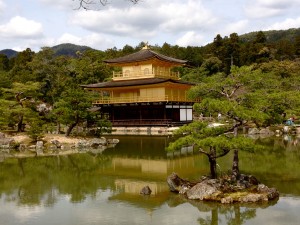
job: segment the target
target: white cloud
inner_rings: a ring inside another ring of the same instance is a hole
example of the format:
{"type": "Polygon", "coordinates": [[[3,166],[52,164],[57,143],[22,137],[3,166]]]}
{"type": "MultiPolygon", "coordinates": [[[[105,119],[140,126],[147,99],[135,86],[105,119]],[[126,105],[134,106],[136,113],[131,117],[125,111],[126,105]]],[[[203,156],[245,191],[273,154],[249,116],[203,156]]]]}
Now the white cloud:
{"type": "Polygon", "coordinates": [[[70,10],[70,11],[74,9],[78,8],[79,3],[79,0],[38,0],[47,7],[53,7],[62,10],[70,10]]]}
{"type": "Polygon", "coordinates": [[[5,1],[0,0],[0,12],[4,11],[6,7],[5,3],[3,2],[5,1]]]}
{"type": "Polygon", "coordinates": [[[159,16],[153,17],[154,12],[152,11],[143,10],[139,8],[132,8],[125,10],[111,8],[104,11],[77,11],[70,20],[70,23],[74,25],[80,26],[85,29],[94,32],[111,34],[116,35],[122,35],[135,37],[136,36],[140,36],[149,37],[155,35],[155,25],[160,22],[159,16]]]}
{"type": "Polygon", "coordinates": [[[272,17],[279,15],[282,11],[281,9],[275,8],[270,8],[263,6],[251,4],[245,10],[246,15],[251,18],[254,19],[258,19],[272,17]]]}
{"type": "Polygon", "coordinates": [[[176,44],[180,46],[199,46],[203,44],[207,44],[208,43],[203,43],[204,41],[204,37],[202,35],[198,34],[197,33],[193,31],[190,31],[186,33],[176,41],[176,44]]]}
{"type": "MultiPolygon", "coordinates": [[[[290,6],[293,5],[298,4],[299,6],[299,1],[297,0],[256,0],[254,3],[255,4],[269,8],[280,8],[280,9],[292,7],[290,6]]],[[[251,2],[253,3],[253,0],[251,2]]]]}
{"type": "Polygon", "coordinates": [[[247,4],[246,4],[244,9],[247,16],[251,18],[265,18],[278,16],[282,15],[287,14],[288,11],[292,11],[296,8],[294,7],[300,6],[300,1],[298,0],[248,0],[247,4]]]}
{"type": "Polygon", "coordinates": [[[160,28],[164,31],[172,32],[187,31],[193,29],[206,29],[214,25],[217,21],[216,17],[207,9],[203,6],[201,1],[191,0],[184,3],[180,2],[171,2],[168,4],[163,4],[157,9],[159,14],[165,15],[165,20],[161,22],[160,28]]]}
{"type": "Polygon", "coordinates": [[[83,10],[74,12],[70,20],[71,25],[79,26],[86,30],[94,32],[133,38],[145,39],[154,38],[159,35],[185,33],[192,30],[201,30],[209,29],[215,24],[217,20],[201,3],[201,1],[191,0],[186,2],[178,1],[171,1],[159,2],[157,1],[147,2],[147,5],[142,3],[137,5],[131,6],[129,2],[126,8],[115,8],[113,4],[103,10],[97,11],[85,11],[83,10]]]}
{"type": "Polygon", "coordinates": [[[55,45],[65,43],[71,43],[79,45],[87,45],[88,42],[88,46],[94,48],[98,49],[102,49],[107,48],[113,44],[108,38],[105,38],[97,34],[92,34],[85,36],[81,36],[79,37],[71,34],[65,33],[55,41],[54,42],[52,45],[55,45]]]}
{"type": "Polygon", "coordinates": [[[18,16],[11,18],[10,21],[6,24],[4,24],[0,25],[0,36],[6,38],[14,38],[18,39],[27,38],[34,38],[41,37],[43,33],[42,25],[38,22],[31,20],[18,16]]]}
{"type": "Polygon", "coordinates": [[[81,38],[71,34],[66,33],[64,34],[57,40],[58,44],[64,43],[68,43],[79,44],[81,42],[81,38]]]}
{"type": "MultiPolygon", "coordinates": [[[[61,10],[85,10],[82,6],[80,9],[80,2],[82,2],[84,7],[85,7],[91,10],[89,11],[96,10],[106,10],[111,7],[120,9],[124,9],[130,7],[135,6],[132,2],[125,0],[108,0],[106,5],[102,5],[99,0],[79,1],[81,0],[37,0],[49,7],[54,7],[61,10]]],[[[145,1],[141,1],[136,5],[141,5],[145,4],[145,1]]]]}
{"type": "Polygon", "coordinates": [[[134,46],[142,41],[149,41],[153,44],[161,44],[165,43],[183,45],[202,45],[212,41],[217,34],[224,36],[235,32],[241,34],[253,31],[271,29],[287,29],[293,27],[299,27],[299,16],[300,0],[205,0],[142,0],[137,5],[125,0],[108,0],[110,4],[100,7],[98,11],[74,10],[78,4],[79,0],[32,0],[30,5],[25,1],[10,1],[0,0],[0,49],[28,47],[35,50],[43,46],[51,46],[65,42],[71,42],[75,44],[86,45],[103,50],[116,46],[120,48],[127,44],[134,46]]]}
{"type": "Polygon", "coordinates": [[[219,34],[222,34],[222,36],[228,36],[233,33],[241,34],[246,33],[249,25],[249,21],[247,20],[242,20],[240,21],[233,22],[229,24],[228,24],[220,30],[219,29],[219,34]]]}
{"type": "Polygon", "coordinates": [[[8,218],[14,218],[21,224],[25,224],[32,220],[32,219],[37,217],[39,214],[39,216],[45,212],[45,208],[40,206],[26,206],[18,207],[14,204],[10,202],[5,202],[5,207],[3,208],[1,208],[1,213],[8,218]]]}
{"type": "Polygon", "coordinates": [[[300,26],[300,17],[293,19],[292,18],[288,18],[281,22],[274,23],[274,24],[266,28],[266,30],[283,30],[291,28],[299,28],[300,26]]]}

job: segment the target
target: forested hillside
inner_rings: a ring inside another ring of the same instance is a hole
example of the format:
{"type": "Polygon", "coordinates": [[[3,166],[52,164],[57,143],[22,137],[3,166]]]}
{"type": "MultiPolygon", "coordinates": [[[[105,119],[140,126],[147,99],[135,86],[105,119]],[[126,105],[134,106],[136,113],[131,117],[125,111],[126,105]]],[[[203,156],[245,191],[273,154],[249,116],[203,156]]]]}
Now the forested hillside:
{"type": "MultiPolygon", "coordinates": [[[[239,104],[243,104],[245,108],[255,107],[257,113],[246,118],[260,126],[281,122],[281,115],[300,115],[299,101],[300,81],[300,40],[299,29],[292,29],[287,31],[256,32],[240,36],[234,33],[227,37],[217,35],[211,43],[205,46],[191,46],[185,47],[173,46],[167,43],[160,46],[149,46],[153,50],[168,56],[188,60],[188,66],[179,69],[182,79],[194,82],[198,84],[190,93],[190,98],[198,98],[208,94],[202,90],[216,90],[210,93],[221,93],[229,95],[239,104]],[[222,80],[224,86],[220,87],[222,80]]],[[[120,49],[114,48],[103,51],[96,50],[83,46],[77,46],[70,44],[57,46],[52,48],[47,47],[43,48],[37,53],[28,48],[11,58],[4,54],[0,54],[0,129],[5,130],[28,131],[32,130],[49,131],[54,129],[59,124],[67,125],[71,131],[73,127],[87,121],[91,124],[99,120],[100,115],[89,110],[92,100],[98,97],[93,93],[86,92],[80,88],[80,85],[105,81],[110,79],[112,75],[112,69],[103,63],[103,60],[125,55],[141,50],[145,43],[141,43],[134,47],[127,45],[120,49]]],[[[196,106],[195,110],[205,110],[196,106]]],[[[213,97],[221,98],[217,94],[213,97]]],[[[241,108],[240,113],[246,110],[241,108]]]]}
{"type": "Polygon", "coordinates": [[[76,53],[79,52],[83,52],[87,50],[91,50],[92,48],[85,46],[79,46],[74,44],[66,43],[67,44],[62,44],[54,46],[51,48],[54,52],[56,56],[62,56],[60,55],[76,57],[77,56],[76,53]]]}
{"type": "Polygon", "coordinates": [[[0,53],[1,54],[7,56],[9,58],[15,57],[18,53],[17,51],[10,49],[3,49],[5,50],[1,50],[0,53]]]}
{"type": "MultiPolygon", "coordinates": [[[[284,41],[286,40],[292,42],[292,44],[295,40],[295,37],[300,35],[300,29],[298,28],[299,29],[291,28],[293,29],[283,30],[277,30],[265,31],[263,32],[266,37],[267,44],[268,43],[274,43],[284,41]]],[[[241,41],[245,42],[249,41],[253,41],[256,37],[259,31],[257,32],[251,32],[240,36],[241,41]]]]}

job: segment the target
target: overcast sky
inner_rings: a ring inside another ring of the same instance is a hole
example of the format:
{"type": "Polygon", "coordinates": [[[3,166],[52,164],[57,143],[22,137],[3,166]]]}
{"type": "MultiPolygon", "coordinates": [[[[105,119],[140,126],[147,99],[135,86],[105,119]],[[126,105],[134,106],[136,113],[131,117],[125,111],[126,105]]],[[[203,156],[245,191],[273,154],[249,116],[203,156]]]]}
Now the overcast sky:
{"type": "Polygon", "coordinates": [[[276,30],[300,27],[300,0],[143,0],[138,4],[134,5],[125,0],[109,0],[110,4],[95,11],[75,10],[78,5],[78,0],[0,0],[0,49],[13,49],[19,51],[29,48],[38,52],[42,46],[52,46],[63,43],[70,43],[89,46],[95,49],[104,50],[115,47],[120,48],[127,44],[134,47],[143,41],[148,41],[150,45],[161,45],[166,42],[172,45],[187,46],[202,46],[212,41],[218,33],[223,37],[235,32],[240,35],[254,31],[276,30]]]}

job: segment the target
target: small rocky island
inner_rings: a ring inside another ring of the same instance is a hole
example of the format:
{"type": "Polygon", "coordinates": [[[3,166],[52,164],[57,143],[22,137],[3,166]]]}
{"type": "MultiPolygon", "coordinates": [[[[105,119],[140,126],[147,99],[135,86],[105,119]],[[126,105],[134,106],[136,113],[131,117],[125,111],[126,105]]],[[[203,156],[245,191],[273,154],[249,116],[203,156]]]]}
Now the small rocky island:
{"type": "Polygon", "coordinates": [[[216,179],[212,179],[208,177],[204,177],[199,181],[195,182],[191,182],[183,179],[179,177],[176,173],[172,173],[172,174],[168,176],[167,181],[170,191],[178,193],[184,196],[189,199],[193,200],[212,201],[218,202],[226,204],[239,202],[242,203],[267,202],[273,200],[278,199],[280,193],[274,188],[270,188],[263,184],[258,181],[254,176],[250,175],[246,175],[240,174],[239,178],[234,180],[232,176],[224,176],[216,179]]]}

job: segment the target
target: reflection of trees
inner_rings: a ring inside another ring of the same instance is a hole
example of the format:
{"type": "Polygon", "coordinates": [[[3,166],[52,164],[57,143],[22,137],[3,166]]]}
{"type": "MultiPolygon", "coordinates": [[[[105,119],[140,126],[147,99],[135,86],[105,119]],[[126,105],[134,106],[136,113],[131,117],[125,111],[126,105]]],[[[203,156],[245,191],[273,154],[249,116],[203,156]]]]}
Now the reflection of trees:
{"type": "Polygon", "coordinates": [[[260,138],[256,140],[256,142],[269,147],[272,148],[273,151],[280,151],[278,152],[285,151],[295,151],[299,150],[300,144],[300,137],[295,135],[285,134],[282,136],[274,136],[266,138],[260,138]]]}
{"type": "MultiPolygon", "coordinates": [[[[245,223],[248,220],[252,219],[256,217],[256,209],[250,208],[244,208],[241,211],[242,207],[238,205],[232,205],[227,208],[224,213],[228,225],[241,225],[245,223]]],[[[222,212],[221,214],[223,214],[222,212]]]]}
{"type": "Polygon", "coordinates": [[[198,208],[199,211],[204,213],[206,212],[210,212],[210,216],[200,217],[198,221],[200,225],[217,225],[224,219],[228,225],[240,225],[244,224],[248,220],[250,220],[256,217],[256,208],[266,208],[277,203],[277,200],[275,201],[263,203],[249,203],[237,204],[239,203],[231,204],[223,204],[216,202],[212,202],[189,200],[182,196],[177,194],[173,194],[168,201],[168,205],[171,207],[175,207],[181,204],[187,203],[187,202],[198,208]]]}
{"type": "Polygon", "coordinates": [[[228,225],[241,225],[243,224],[248,220],[255,218],[256,214],[256,210],[254,209],[248,208],[244,208],[242,212],[241,213],[241,208],[240,206],[235,204],[236,205],[226,205],[226,207],[219,206],[218,208],[213,208],[211,211],[211,217],[205,218],[199,218],[198,220],[199,224],[204,225],[218,225],[220,220],[219,215],[224,215],[226,219],[228,225]]]}
{"type": "Polygon", "coordinates": [[[204,225],[217,225],[219,220],[218,217],[218,209],[212,209],[211,212],[211,217],[207,217],[206,219],[203,218],[199,218],[198,220],[199,224],[204,225]]]}
{"type": "Polygon", "coordinates": [[[269,138],[261,139],[256,140],[258,144],[263,145],[267,147],[264,151],[258,152],[253,153],[241,152],[240,156],[240,160],[243,164],[243,173],[247,174],[251,174],[258,178],[260,181],[268,186],[272,186],[276,188],[280,193],[286,193],[298,195],[300,194],[300,169],[299,171],[300,148],[299,143],[295,145],[292,143],[299,137],[293,136],[291,137],[290,142],[287,142],[288,146],[284,144],[285,141],[283,137],[278,137],[274,136],[269,138]]]}
{"type": "Polygon", "coordinates": [[[110,166],[112,160],[108,156],[84,154],[75,154],[71,155],[52,157],[37,157],[31,158],[7,159],[0,164],[0,179],[1,183],[0,188],[0,196],[3,195],[9,201],[13,200],[22,205],[43,205],[50,206],[56,203],[62,193],[63,194],[70,195],[72,202],[81,202],[88,196],[94,197],[99,189],[114,189],[114,181],[111,179],[104,179],[99,172],[106,166],[110,166]]]}

